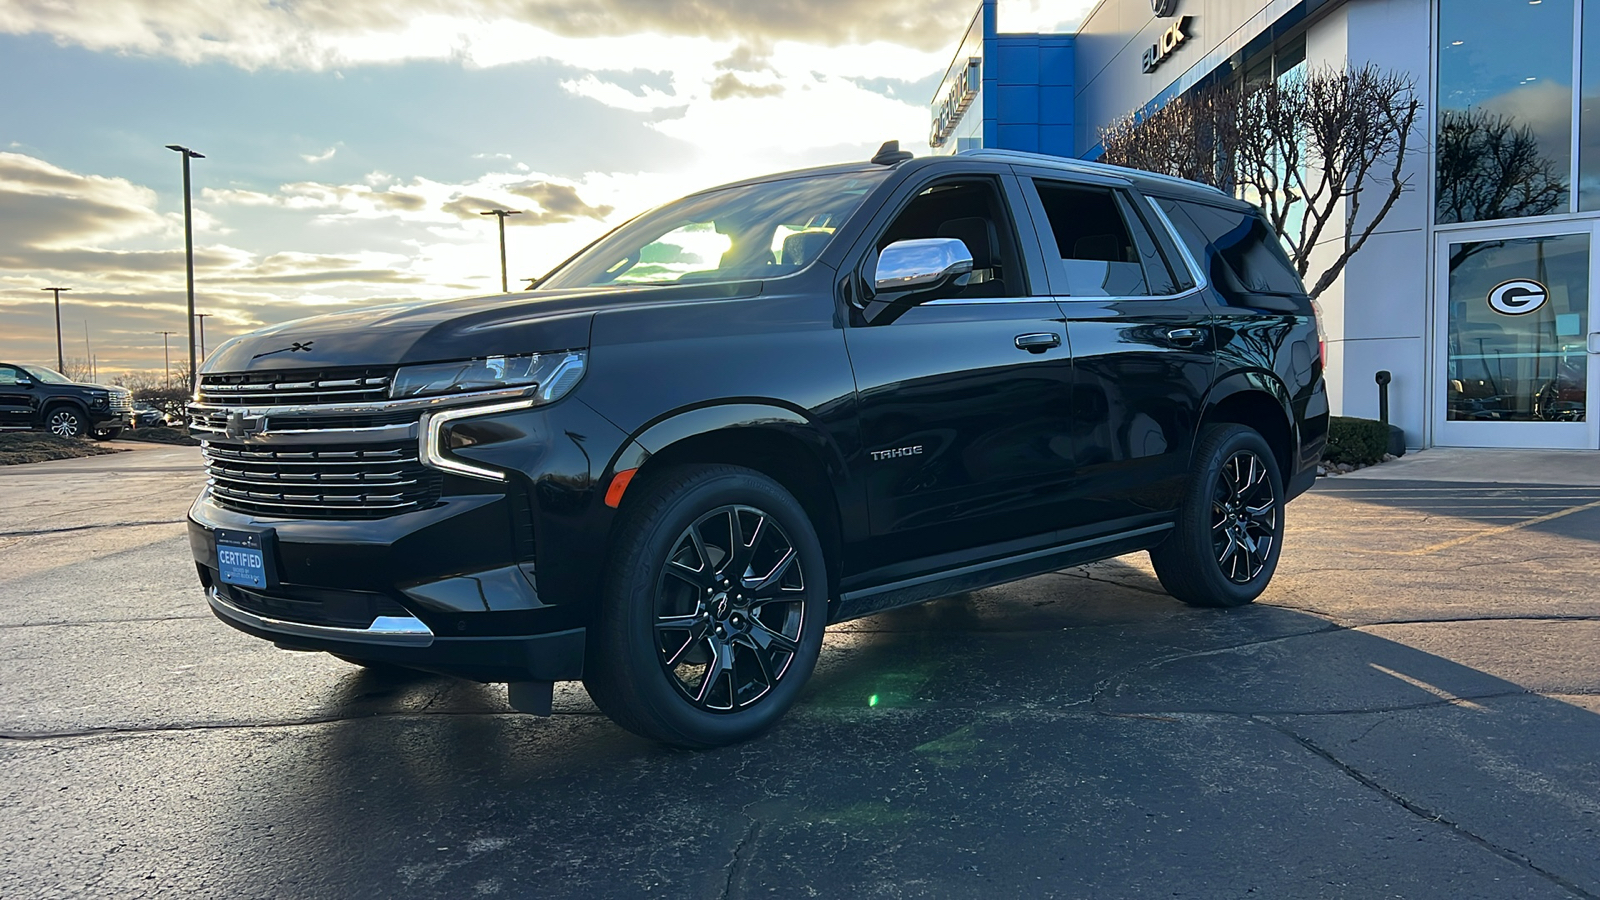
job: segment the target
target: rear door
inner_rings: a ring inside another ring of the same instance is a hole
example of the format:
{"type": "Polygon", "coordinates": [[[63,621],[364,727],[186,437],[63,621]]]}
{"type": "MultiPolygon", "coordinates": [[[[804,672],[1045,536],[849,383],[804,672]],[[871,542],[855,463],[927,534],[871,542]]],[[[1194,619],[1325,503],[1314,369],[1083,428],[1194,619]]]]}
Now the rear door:
{"type": "Polygon", "coordinates": [[[994,555],[1049,543],[1060,525],[1073,466],[1069,412],[1072,363],[1060,309],[1050,295],[1018,185],[1005,168],[996,166],[959,176],[943,175],[912,181],[888,203],[853,258],[866,262],[894,240],[957,236],[974,256],[975,278],[959,296],[914,306],[892,321],[865,322],[855,310],[845,333],[857,385],[874,568],[944,555],[939,565],[952,565],[988,546],[994,555]]]}
{"type": "Polygon", "coordinates": [[[1074,456],[1081,484],[1080,502],[1071,505],[1068,525],[1112,524],[1135,527],[1139,520],[1157,518],[1176,507],[1186,478],[1203,401],[1214,375],[1215,343],[1210,314],[1193,274],[1173,250],[1171,237],[1124,182],[1041,170],[1019,170],[1045,256],[1053,292],[1063,312],[1073,347],[1074,367],[1071,413],[1074,456]]]}

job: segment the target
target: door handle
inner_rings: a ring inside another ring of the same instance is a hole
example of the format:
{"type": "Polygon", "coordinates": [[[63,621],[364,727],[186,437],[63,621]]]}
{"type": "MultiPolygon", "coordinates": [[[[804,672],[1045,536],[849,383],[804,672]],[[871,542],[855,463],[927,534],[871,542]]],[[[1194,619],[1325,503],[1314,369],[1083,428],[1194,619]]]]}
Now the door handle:
{"type": "Polygon", "coordinates": [[[1029,333],[1016,336],[1014,341],[1017,348],[1038,354],[1043,353],[1050,349],[1061,345],[1061,337],[1054,333],[1029,333]]]}
{"type": "Polygon", "coordinates": [[[1186,327],[1170,329],[1166,332],[1166,336],[1171,343],[1186,346],[1193,345],[1201,342],[1204,337],[1204,331],[1199,328],[1186,327]]]}

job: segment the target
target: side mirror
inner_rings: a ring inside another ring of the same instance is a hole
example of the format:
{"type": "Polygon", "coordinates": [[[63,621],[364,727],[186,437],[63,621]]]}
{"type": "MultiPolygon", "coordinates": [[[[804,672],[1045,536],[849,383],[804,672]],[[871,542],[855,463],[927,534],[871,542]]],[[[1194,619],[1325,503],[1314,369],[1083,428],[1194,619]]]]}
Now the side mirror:
{"type": "Polygon", "coordinates": [[[863,311],[868,322],[874,324],[897,317],[901,312],[917,304],[953,295],[966,285],[973,270],[973,259],[965,243],[956,238],[926,238],[896,241],[885,248],[878,257],[872,279],[874,295],[865,305],[863,311]]]}
{"type": "Polygon", "coordinates": [[[14,382],[17,387],[28,388],[33,386],[33,380],[26,376],[18,375],[14,382]]]}

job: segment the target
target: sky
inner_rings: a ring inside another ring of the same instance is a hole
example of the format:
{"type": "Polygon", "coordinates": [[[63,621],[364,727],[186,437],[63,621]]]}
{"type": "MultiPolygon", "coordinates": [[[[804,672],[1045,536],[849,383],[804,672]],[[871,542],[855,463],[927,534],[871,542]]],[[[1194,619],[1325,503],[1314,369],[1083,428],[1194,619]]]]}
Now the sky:
{"type": "MultiPolygon", "coordinates": [[[[499,290],[498,238],[491,207],[523,210],[507,220],[508,269],[514,290],[623,220],[690,191],[766,172],[866,158],[886,139],[926,154],[929,104],[977,0],[194,0],[0,0],[0,300],[0,361],[55,365],[56,353],[50,286],[62,286],[61,325],[68,361],[85,359],[85,330],[101,378],[163,371],[163,331],[171,331],[172,360],[186,356],[181,157],[164,145],[183,144],[206,156],[192,162],[197,311],[204,313],[206,346],[268,324],[367,304],[491,293],[499,290]]],[[[1089,5],[1079,0],[1013,0],[1018,23],[1089,5]]]]}

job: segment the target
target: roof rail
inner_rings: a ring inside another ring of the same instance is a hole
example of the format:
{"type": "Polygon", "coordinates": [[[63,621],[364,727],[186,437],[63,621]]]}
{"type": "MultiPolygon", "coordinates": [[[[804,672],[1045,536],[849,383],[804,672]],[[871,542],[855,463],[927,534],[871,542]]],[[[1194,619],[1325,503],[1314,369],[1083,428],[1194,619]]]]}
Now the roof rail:
{"type": "Polygon", "coordinates": [[[1094,174],[1142,178],[1209,190],[1223,196],[1230,196],[1221,190],[1209,185],[1158,173],[1067,157],[1030,152],[987,148],[973,148],[957,152],[959,156],[997,159],[1046,165],[1089,174],[1094,174]]]}

